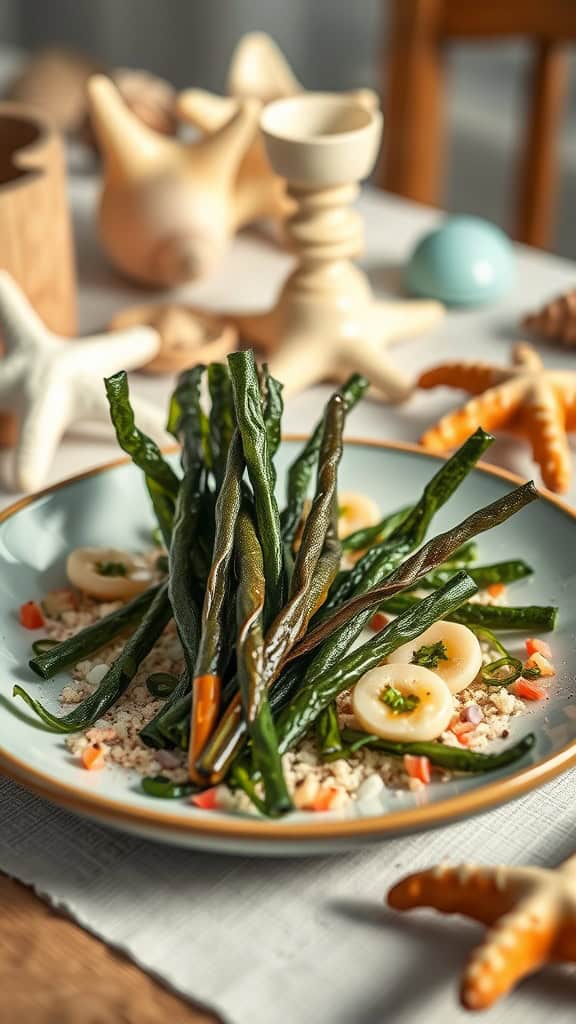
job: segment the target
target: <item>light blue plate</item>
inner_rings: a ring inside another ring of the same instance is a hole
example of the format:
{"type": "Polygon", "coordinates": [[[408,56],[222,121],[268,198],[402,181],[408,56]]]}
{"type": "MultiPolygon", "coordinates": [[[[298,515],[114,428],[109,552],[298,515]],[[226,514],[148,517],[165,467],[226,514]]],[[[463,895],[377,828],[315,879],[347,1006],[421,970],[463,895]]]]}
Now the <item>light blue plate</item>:
{"type": "MultiPolygon", "coordinates": [[[[140,474],[129,464],[98,470],[12,507],[0,519],[0,764],[7,774],[53,801],[127,831],[170,842],[225,851],[284,855],[336,851],[407,831],[418,830],[472,814],[505,801],[537,785],[576,761],[575,633],[576,629],[576,525],[572,512],[548,497],[534,503],[505,525],[479,539],[483,562],[522,557],[533,565],[536,575],[509,588],[512,603],[557,603],[560,607],[560,623],[552,641],[557,672],[549,699],[513,720],[511,742],[530,730],[537,734],[537,746],[526,760],[491,775],[462,776],[446,784],[434,784],[418,794],[388,792],[368,818],[355,812],[324,814],[295,814],[278,823],[192,808],[184,803],[153,800],[140,792],[135,778],[119,769],[87,774],[67,752],[62,737],[44,731],[11,696],[13,684],[20,681],[58,710],[57,697],[65,677],[43,684],[27,667],[31,635],[19,626],[17,615],[20,604],[64,583],[65,554],[77,545],[111,546],[136,550],[148,546],[153,522],[140,474]]],[[[413,501],[441,461],[415,450],[348,442],[341,473],[341,489],[365,491],[379,503],[383,514],[413,501]]],[[[500,497],[519,481],[503,474],[479,470],[472,473],[434,522],[435,532],[449,527],[477,508],[500,497]]],[[[294,442],[285,442],[279,456],[279,477],[297,448],[294,442]]]]}

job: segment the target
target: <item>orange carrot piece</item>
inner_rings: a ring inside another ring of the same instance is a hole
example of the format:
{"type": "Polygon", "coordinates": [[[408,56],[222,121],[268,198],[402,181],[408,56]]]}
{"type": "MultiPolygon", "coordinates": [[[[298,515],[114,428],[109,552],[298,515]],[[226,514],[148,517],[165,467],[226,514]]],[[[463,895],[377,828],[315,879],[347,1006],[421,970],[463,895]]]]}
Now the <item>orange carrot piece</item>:
{"type": "Polygon", "coordinates": [[[105,765],[105,759],[104,752],[99,744],[93,744],[83,749],[81,756],[83,767],[88,770],[95,770],[102,769],[105,765]]]}
{"type": "Polygon", "coordinates": [[[199,777],[195,765],[207,742],[210,737],[217,720],[220,705],[221,687],[221,677],[212,673],[195,677],[192,688],[193,700],[188,765],[189,773],[192,779],[198,781],[199,777]]]}
{"type": "Polygon", "coordinates": [[[320,788],[312,803],[312,810],[319,812],[323,811],[327,811],[331,809],[333,803],[339,792],[338,788],[325,786],[320,788]]]}
{"type": "Polygon", "coordinates": [[[416,779],[425,784],[429,784],[431,780],[431,763],[428,757],[408,754],[405,754],[403,760],[405,770],[409,777],[416,779]]]}
{"type": "Polygon", "coordinates": [[[489,595],[494,598],[502,597],[506,590],[506,586],[502,583],[496,582],[495,583],[489,584],[487,588],[486,588],[489,595]]]}
{"type": "Polygon", "coordinates": [[[460,739],[460,738],[468,733],[473,732],[476,728],[476,724],[468,722],[460,721],[450,726],[450,731],[460,739]]]}

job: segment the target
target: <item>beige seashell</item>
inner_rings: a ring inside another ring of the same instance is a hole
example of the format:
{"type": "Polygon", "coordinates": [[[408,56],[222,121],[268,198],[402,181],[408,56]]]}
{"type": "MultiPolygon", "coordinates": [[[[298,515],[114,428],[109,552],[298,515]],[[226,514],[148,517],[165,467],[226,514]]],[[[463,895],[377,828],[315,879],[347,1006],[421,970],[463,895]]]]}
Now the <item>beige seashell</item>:
{"type": "Polygon", "coordinates": [[[253,137],[259,110],[258,102],[247,101],[237,104],[229,119],[211,137],[190,143],[168,138],[144,125],[127,106],[114,84],[104,76],[93,76],[88,85],[92,119],[104,157],[104,181],[98,216],[100,238],[111,262],[128,276],[146,284],[167,287],[203,276],[218,262],[238,225],[239,207],[236,197],[235,182],[240,163],[253,137]]]}
{"type": "Polygon", "coordinates": [[[237,332],[233,325],[217,315],[188,305],[152,303],[128,308],[117,314],[110,323],[109,330],[117,331],[136,326],[151,326],[158,332],[161,342],[158,354],[142,368],[146,373],[173,374],[197,364],[221,361],[237,347],[237,332]]]}

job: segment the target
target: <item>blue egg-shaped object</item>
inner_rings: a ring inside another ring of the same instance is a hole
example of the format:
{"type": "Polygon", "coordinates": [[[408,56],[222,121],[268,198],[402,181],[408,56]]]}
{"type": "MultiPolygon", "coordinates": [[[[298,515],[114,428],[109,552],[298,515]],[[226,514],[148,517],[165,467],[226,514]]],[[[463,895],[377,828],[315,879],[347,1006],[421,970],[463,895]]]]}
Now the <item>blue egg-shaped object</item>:
{"type": "Polygon", "coordinates": [[[470,216],[456,216],[447,219],[438,227],[422,237],[416,245],[404,270],[404,286],[413,294],[438,300],[450,305],[478,305],[498,299],[511,287],[514,276],[514,254],[511,242],[497,226],[484,219],[470,216]]]}

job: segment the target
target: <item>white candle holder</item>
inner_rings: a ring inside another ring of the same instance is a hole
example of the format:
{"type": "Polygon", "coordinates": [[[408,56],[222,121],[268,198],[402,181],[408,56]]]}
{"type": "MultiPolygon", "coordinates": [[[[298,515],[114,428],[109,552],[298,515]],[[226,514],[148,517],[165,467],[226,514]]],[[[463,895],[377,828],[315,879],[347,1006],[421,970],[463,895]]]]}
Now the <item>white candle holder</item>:
{"type": "Polygon", "coordinates": [[[271,353],[271,372],[284,382],[287,392],[295,392],[326,378],[340,382],[353,371],[365,373],[382,398],[399,402],[411,392],[410,384],[383,358],[382,347],[389,341],[427,329],[440,319],[445,311],[440,303],[424,301],[393,303],[375,301],[366,275],[351,261],[363,250],[363,222],[351,206],[358,193],[358,183],[370,173],[376,160],[382,129],[381,113],[348,96],[308,93],[270,103],[261,114],[261,127],[267,154],[276,173],[287,179],[289,196],[297,208],[286,224],[287,238],[296,255],[297,265],[287,279],[272,310],[266,312],[232,317],[244,337],[271,353]]]}

